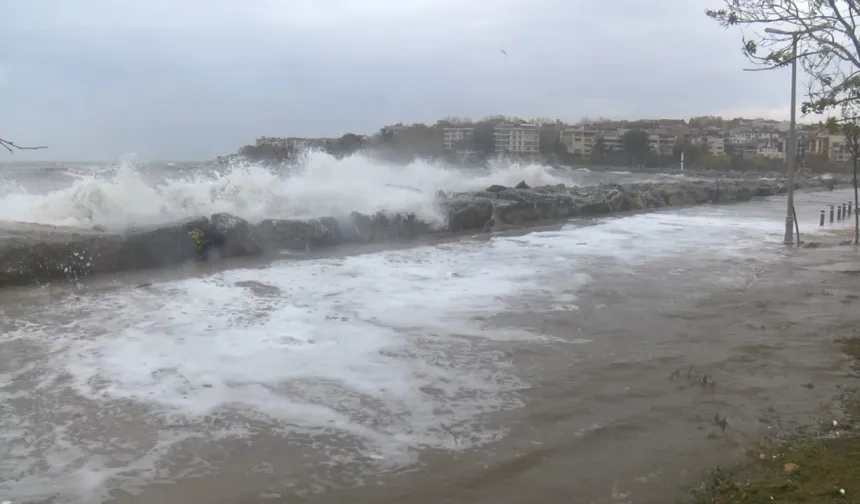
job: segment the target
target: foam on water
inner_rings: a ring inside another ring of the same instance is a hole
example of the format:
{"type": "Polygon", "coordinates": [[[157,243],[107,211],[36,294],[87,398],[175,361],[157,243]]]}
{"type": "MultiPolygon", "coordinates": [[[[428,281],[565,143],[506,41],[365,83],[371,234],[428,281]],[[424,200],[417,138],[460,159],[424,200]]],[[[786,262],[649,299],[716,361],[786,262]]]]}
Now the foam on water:
{"type": "MultiPolygon", "coordinates": [[[[336,452],[340,459],[392,465],[410,463],[420,448],[464,449],[490,441],[502,433],[485,425],[485,414],[521,406],[519,392],[528,387],[518,376],[505,349],[517,345],[571,344],[528,332],[484,325],[488,316],[514,309],[576,309],[576,291],[589,281],[590,261],[599,258],[633,270],[653,260],[690,255],[702,258],[750,255],[749,248],[779,237],[778,219],[735,219],[724,209],[689,209],[681,212],[649,214],[521,236],[309,261],[279,263],[265,269],[239,269],[199,278],[155,284],[148,288],[91,293],[40,308],[13,321],[15,328],[0,336],[6,373],[0,377],[0,396],[6,406],[0,415],[4,443],[0,443],[0,491],[5,495],[42,495],[60,487],[88,494],[115,484],[131,485],[178,476],[160,469],[159,461],[189,437],[248,436],[248,422],[267,422],[266,432],[346,436],[356,442],[336,452]],[[41,356],[28,364],[20,347],[41,356]]],[[[715,270],[713,277],[725,277],[728,272],[715,270]]],[[[333,451],[332,442],[316,444],[333,451]]]]}
{"type": "Polygon", "coordinates": [[[488,170],[456,169],[424,161],[415,161],[403,167],[357,155],[339,160],[325,153],[311,152],[302,165],[290,170],[274,170],[256,164],[240,163],[231,166],[187,171],[169,169],[155,176],[142,167],[125,161],[110,170],[68,172],[75,180],[70,186],[48,192],[27,191],[10,179],[0,184],[0,214],[6,220],[86,227],[100,225],[112,229],[120,229],[135,225],[150,225],[192,216],[206,215],[217,212],[229,212],[253,221],[269,218],[296,218],[330,216],[352,212],[371,213],[382,210],[394,212],[413,212],[428,222],[441,222],[442,217],[435,203],[436,191],[468,191],[482,189],[494,183],[512,186],[523,180],[532,185],[571,183],[572,179],[558,176],[547,167],[534,164],[497,163],[488,170]]]}

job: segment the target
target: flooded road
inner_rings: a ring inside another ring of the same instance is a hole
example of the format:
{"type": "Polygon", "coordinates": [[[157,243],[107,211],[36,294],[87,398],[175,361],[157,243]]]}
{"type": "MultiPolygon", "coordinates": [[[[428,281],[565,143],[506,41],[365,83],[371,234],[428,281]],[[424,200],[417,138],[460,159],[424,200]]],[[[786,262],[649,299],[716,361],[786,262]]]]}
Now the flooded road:
{"type": "MultiPolygon", "coordinates": [[[[787,250],[781,244],[783,198],[741,205],[693,208],[605,219],[589,226],[574,225],[522,235],[278,263],[157,281],[141,289],[130,283],[101,288],[27,290],[0,294],[0,398],[0,498],[17,502],[121,503],[404,502],[430,503],[671,502],[709,466],[736,458],[751,439],[831,414],[833,398],[849,376],[831,340],[857,322],[856,276],[846,273],[857,260],[853,248],[787,250]]],[[[798,195],[801,233],[814,229],[822,202],[848,200],[845,192],[798,195]]]]}

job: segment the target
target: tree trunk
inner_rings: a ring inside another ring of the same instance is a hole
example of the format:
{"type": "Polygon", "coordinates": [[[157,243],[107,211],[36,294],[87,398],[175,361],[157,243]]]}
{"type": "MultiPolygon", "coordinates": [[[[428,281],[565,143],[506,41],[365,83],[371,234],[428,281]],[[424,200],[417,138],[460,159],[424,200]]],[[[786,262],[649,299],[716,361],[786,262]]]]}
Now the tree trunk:
{"type": "Polygon", "coordinates": [[[858,205],[860,205],[858,201],[858,180],[857,176],[858,166],[858,157],[856,154],[853,158],[853,179],[855,219],[854,234],[854,245],[858,245],[860,242],[860,212],[858,212],[858,205]]]}

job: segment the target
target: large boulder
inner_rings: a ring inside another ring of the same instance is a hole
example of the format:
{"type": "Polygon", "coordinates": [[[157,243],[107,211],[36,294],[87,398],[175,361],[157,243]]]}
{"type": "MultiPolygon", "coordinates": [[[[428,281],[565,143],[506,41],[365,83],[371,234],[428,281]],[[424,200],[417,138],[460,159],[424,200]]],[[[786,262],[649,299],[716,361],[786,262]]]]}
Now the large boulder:
{"type": "Polygon", "coordinates": [[[133,228],[124,233],[122,245],[115,255],[101,259],[110,262],[116,271],[161,267],[205,258],[208,243],[215,239],[214,232],[208,217],[198,217],[173,223],[141,228],[133,228]]]}
{"type": "Polygon", "coordinates": [[[448,207],[449,209],[447,217],[448,223],[448,229],[452,232],[457,232],[483,229],[487,226],[494,214],[494,205],[490,200],[483,198],[477,197],[471,200],[452,202],[448,207]]]}

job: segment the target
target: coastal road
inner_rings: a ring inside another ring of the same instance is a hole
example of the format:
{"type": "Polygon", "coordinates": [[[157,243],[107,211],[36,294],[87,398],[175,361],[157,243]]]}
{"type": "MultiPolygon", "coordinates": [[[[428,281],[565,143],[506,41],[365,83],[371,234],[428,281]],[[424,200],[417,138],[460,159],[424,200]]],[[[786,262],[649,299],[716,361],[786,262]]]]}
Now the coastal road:
{"type": "MultiPolygon", "coordinates": [[[[393,250],[337,255],[158,280],[140,289],[133,278],[107,285],[6,291],[0,300],[0,500],[66,503],[185,503],[372,502],[449,503],[670,502],[712,464],[735,459],[757,436],[835,414],[833,400],[848,373],[831,340],[858,322],[853,249],[787,249],[781,245],[783,197],[730,206],[690,208],[611,218],[532,233],[393,250]]],[[[847,191],[798,195],[802,234],[815,228],[822,203],[848,201],[847,191]]]]}

